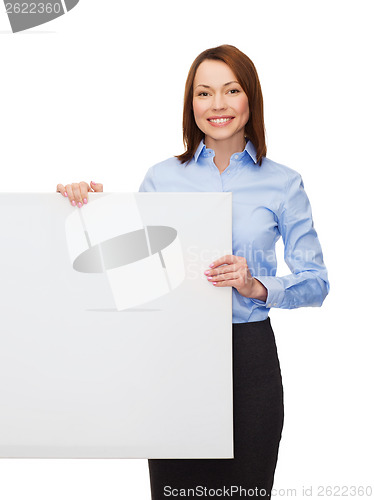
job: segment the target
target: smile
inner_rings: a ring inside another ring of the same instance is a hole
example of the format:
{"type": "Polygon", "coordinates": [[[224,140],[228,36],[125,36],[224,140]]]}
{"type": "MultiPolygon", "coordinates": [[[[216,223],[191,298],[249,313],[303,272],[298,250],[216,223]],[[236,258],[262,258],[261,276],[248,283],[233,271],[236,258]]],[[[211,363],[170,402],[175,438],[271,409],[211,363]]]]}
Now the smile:
{"type": "Polygon", "coordinates": [[[235,117],[227,117],[223,118],[214,118],[208,119],[209,123],[210,123],[214,126],[223,126],[231,122],[234,118],[235,117]]]}

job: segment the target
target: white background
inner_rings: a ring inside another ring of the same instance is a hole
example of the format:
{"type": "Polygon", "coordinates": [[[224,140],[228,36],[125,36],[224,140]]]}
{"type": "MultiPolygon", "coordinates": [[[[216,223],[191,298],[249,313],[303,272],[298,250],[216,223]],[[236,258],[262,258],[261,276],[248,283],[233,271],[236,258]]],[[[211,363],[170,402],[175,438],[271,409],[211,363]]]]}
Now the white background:
{"type": "MultiPolygon", "coordinates": [[[[302,498],[302,487],[311,487],[316,498],[319,486],[333,486],[341,497],[343,486],[368,486],[372,480],[372,367],[373,329],[370,317],[372,302],[372,224],[369,203],[372,194],[373,164],[371,153],[373,129],[372,15],[370,1],[254,1],[125,2],[121,0],[82,0],[68,15],[24,33],[12,34],[5,12],[0,13],[1,78],[0,83],[0,190],[4,192],[53,192],[57,184],[83,180],[103,182],[105,191],[136,191],[150,165],[183,151],[181,125],[184,84],[191,62],[202,50],[224,43],[234,44],[255,62],[263,89],[269,158],[300,171],[313,208],[314,222],[321,242],[332,288],[322,308],[303,308],[291,311],[272,309],[270,314],[277,341],[285,394],[285,419],[274,489],[295,489],[298,493],[276,492],[274,496],[302,498]]],[[[0,497],[7,500],[150,499],[147,460],[0,460],[0,497]]],[[[279,276],[290,272],[280,261],[279,276]]],[[[68,317],[55,318],[73,329],[68,317]]]]}

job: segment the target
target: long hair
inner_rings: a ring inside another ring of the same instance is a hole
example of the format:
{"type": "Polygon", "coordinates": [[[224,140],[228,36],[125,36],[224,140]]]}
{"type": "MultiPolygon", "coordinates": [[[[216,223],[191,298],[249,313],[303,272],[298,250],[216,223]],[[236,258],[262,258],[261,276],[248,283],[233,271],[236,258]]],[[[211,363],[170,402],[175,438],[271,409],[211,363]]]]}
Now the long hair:
{"type": "Polygon", "coordinates": [[[256,156],[257,162],[260,166],[262,162],[262,157],[266,157],[265,129],[263,111],[263,100],[261,88],[257,72],[253,62],[242,52],[234,46],[225,44],[214,48],[208,49],[199,54],[193,62],[189,71],[185,86],[183,114],[183,141],[186,151],[180,155],[174,155],[183,163],[189,161],[193,156],[204,134],[196,124],[193,111],[193,84],[197,69],[205,59],[222,61],[230,67],[248,98],[250,114],[249,120],[245,126],[245,137],[249,139],[253,144],[256,150],[256,156]]]}

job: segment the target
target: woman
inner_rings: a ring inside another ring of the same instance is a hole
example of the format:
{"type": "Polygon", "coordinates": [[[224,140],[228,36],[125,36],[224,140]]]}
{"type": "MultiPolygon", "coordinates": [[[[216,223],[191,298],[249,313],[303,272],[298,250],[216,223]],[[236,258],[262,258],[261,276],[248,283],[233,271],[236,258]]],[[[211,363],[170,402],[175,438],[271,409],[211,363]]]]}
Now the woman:
{"type": "MultiPolygon", "coordinates": [[[[219,191],[232,191],[233,209],[233,255],[225,255],[215,261],[205,273],[214,287],[233,287],[233,394],[234,416],[234,459],[152,459],[148,461],[151,481],[152,499],[157,500],[166,496],[185,497],[189,488],[202,492],[213,488],[218,496],[242,497],[244,489],[252,495],[270,497],[283,425],[283,387],[274,335],[268,315],[270,307],[289,308],[321,305],[330,289],[321,248],[313,224],[311,209],[299,172],[266,158],[266,151],[262,93],[256,70],[251,60],[234,46],[223,45],[203,52],[194,60],[187,77],[184,101],[183,126],[185,152],[152,166],[148,171],[140,187],[140,191],[219,191]],[[285,246],[285,259],[292,274],[276,278],[276,263],[275,244],[281,235],[285,246]]],[[[57,190],[79,206],[88,201],[87,190],[102,191],[102,185],[81,183],[64,186],[59,183],[57,190]]]]}

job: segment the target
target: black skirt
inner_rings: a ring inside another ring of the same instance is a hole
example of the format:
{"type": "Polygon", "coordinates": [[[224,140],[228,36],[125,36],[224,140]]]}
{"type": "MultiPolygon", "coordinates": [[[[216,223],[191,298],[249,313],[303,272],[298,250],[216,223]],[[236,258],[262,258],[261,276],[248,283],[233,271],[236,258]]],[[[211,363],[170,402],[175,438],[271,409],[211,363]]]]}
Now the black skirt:
{"type": "Polygon", "coordinates": [[[275,339],[269,318],[262,321],[232,324],[233,354],[233,410],[234,432],[234,459],[148,459],[152,500],[164,500],[168,497],[175,498],[221,496],[231,498],[242,498],[246,496],[270,498],[270,494],[273,483],[284,419],[283,392],[282,380],[275,339]]]}

